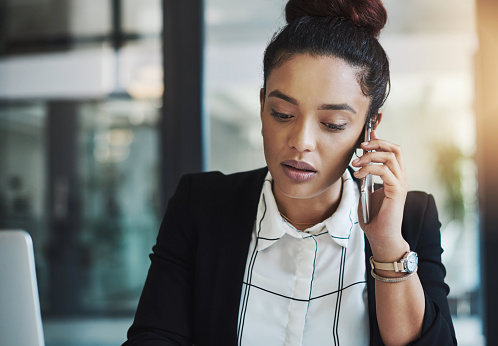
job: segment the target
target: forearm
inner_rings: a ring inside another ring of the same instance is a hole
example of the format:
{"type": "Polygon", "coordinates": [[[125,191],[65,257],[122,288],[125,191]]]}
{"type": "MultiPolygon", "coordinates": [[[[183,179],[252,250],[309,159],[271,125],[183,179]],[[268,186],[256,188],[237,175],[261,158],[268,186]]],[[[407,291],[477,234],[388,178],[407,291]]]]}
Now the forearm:
{"type": "MultiPolygon", "coordinates": [[[[389,283],[381,282],[376,280],[375,288],[376,292],[376,305],[377,317],[380,333],[383,340],[386,345],[404,345],[419,338],[421,333],[425,307],[425,301],[423,288],[416,273],[412,277],[405,281],[394,283],[389,283]]],[[[389,273],[384,275],[389,278],[389,273]]],[[[386,272],[382,272],[382,276],[386,272]]]]}
{"type": "MultiPolygon", "coordinates": [[[[375,288],[377,319],[380,332],[383,342],[387,345],[404,345],[419,338],[421,334],[425,308],[425,301],[424,290],[416,272],[410,277],[404,281],[396,282],[383,282],[376,279],[375,288]]],[[[390,246],[381,250],[373,251],[375,261],[382,262],[393,262],[398,261],[408,249],[408,245],[404,241],[398,246],[390,246]]],[[[375,273],[384,278],[399,278],[408,275],[407,273],[380,270],[376,268],[375,273]]]]}

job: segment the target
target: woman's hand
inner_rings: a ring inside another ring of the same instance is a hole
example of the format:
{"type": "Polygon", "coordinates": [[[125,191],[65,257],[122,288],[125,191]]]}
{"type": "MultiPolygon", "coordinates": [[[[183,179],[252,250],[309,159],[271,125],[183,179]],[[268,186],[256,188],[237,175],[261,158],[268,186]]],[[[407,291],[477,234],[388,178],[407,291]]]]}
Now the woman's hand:
{"type": "Polygon", "coordinates": [[[390,262],[399,260],[405,252],[409,250],[409,246],[401,234],[401,228],[404,206],[409,185],[405,172],[401,148],[397,145],[378,138],[375,131],[371,131],[371,141],[360,144],[364,151],[374,151],[367,152],[360,158],[353,161],[351,165],[361,168],[353,174],[358,178],[363,178],[370,174],[381,177],[384,186],[376,191],[371,195],[370,220],[369,224],[364,224],[361,206],[359,206],[358,213],[361,227],[364,231],[370,243],[375,260],[382,262],[390,262]],[[371,165],[368,163],[378,163],[371,165]]]}

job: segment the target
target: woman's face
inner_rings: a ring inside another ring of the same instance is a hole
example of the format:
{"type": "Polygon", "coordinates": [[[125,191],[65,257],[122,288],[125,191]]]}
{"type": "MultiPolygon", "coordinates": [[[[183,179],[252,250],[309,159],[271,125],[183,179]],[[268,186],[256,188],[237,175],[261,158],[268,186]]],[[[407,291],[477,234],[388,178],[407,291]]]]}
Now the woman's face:
{"type": "Polygon", "coordinates": [[[335,188],[341,189],[340,179],[348,165],[362,132],[371,98],[364,96],[357,80],[357,70],[340,58],[323,56],[313,56],[299,53],[271,72],[266,82],[266,89],[261,90],[261,116],[265,158],[274,181],[275,195],[282,193],[289,197],[304,199],[318,196],[335,188]]]}

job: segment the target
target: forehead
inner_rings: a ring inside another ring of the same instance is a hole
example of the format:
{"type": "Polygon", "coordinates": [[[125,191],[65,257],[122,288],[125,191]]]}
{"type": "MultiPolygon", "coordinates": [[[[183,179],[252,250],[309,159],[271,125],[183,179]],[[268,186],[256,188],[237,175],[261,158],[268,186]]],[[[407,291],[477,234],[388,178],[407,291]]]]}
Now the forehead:
{"type": "Polygon", "coordinates": [[[266,85],[266,95],[273,90],[277,89],[290,96],[297,99],[301,103],[303,102],[308,104],[321,103],[347,103],[353,106],[358,111],[365,114],[369,104],[370,98],[364,95],[358,81],[358,68],[352,66],[342,59],[332,56],[314,56],[307,54],[297,54],[284,62],[277,68],[272,71],[268,77],[266,85]]]}

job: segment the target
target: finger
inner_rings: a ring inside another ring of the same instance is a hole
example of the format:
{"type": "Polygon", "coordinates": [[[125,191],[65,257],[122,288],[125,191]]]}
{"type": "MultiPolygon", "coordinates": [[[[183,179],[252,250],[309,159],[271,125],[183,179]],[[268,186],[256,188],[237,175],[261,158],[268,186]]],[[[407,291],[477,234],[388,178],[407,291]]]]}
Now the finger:
{"type": "Polygon", "coordinates": [[[376,138],[371,138],[371,140],[366,142],[361,143],[362,150],[363,149],[369,151],[373,150],[380,151],[391,151],[397,154],[401,154],[402,151],[400,146],[396,144],[390,142],[386,140],[380,139],[375,136],[376,138]]]}
{"type": "Polygon", "coordinates": [[[361,148],[366,151],[369,151],[376,150],[374,151],[392,152],[394,153],[399,164],[402,170],[404,171],[404,162],[401,147],[398,145],[378,138],[375,132],[376,131],[372,131],[373,136],[372,136],[370,141],[361,143],[361,148]]]}
{"type": "Polygon", "coordinates": [[[380,139],[377,135],[375,130],[372,130],[370,136],[371,140],[378,139],[380,139]]]}
{"type": "MultiPolygon", "coordinates": [[[[392,192],[401,192],[406,193],[408,186],[408,181],[404,178],[398,179],[390,169],[385,165],[367,165],[354,172],[355,177],[360,179],[366,177],[369,173],[375,176],[379,176],[382,180],[384,184],[385,189],[392,192]]],[[[386,192],[386,196],[388,195],[386,192]]]]}
{"type": "Polygon", "coordinates": [[[401,168],[395,154],[392,152],[382,152],[368,152],[352,162],[352,165],[356,167],[362,167],[372,163],[384,164],[389,168],[398,179],[401,179],[405,177],[405,172],[401,168]]]}

